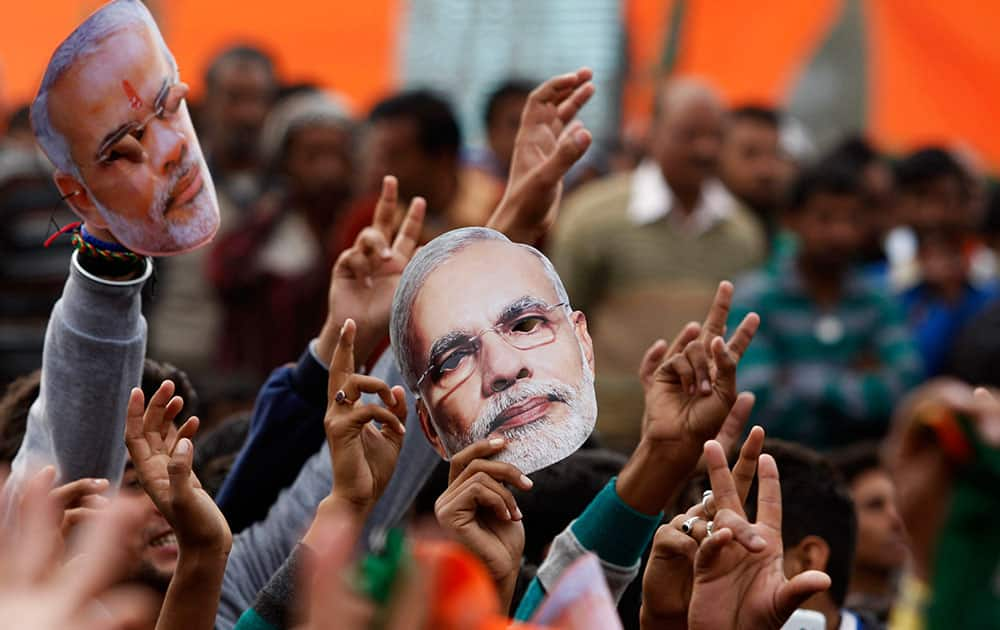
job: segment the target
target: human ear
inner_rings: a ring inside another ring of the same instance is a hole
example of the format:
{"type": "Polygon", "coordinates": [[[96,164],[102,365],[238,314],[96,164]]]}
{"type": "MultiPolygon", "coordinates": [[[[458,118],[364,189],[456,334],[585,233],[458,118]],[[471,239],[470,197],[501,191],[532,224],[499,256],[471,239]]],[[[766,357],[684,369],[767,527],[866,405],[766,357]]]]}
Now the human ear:
{"type": "Polygon", "coordinates": [[[574,311],[571,316],[571,320],[573,324],[575,333],[583,348],[584,354],[592,372],[595,366],[593,343],[587,327],[586,315],[581,311],[574,311]]]}
{"type": "Polygon", "coordinates": [[[56,186],[63,198],[74,212],[87,224],[88,228],[96,228],[107,231],[108,226],[86,188],[74,177],[62,171],[56,171],[53,177],[56,186]]]}
{"type": "Polygon", "coordinates": [[[448,460],[448,455],[444,448],[437,431],[430,418],[429,412],[422,398],[417,397],[416,408],[421,427],[428,441],[434,449],[443,459],[448,460]]]}
{"type": "Polygon", "coordinates": [[[804,538],[796,547],[802,562],[802,571],[811,570],[826,571],[830,555],[830,549],[828,543],[823,539],[814,535],[809,535],[804,538]]]}

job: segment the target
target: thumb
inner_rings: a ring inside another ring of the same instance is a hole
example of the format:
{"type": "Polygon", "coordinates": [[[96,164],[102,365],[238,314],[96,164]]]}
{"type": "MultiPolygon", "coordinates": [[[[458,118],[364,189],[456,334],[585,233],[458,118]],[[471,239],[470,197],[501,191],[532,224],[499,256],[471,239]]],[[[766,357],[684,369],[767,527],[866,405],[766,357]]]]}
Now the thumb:
{"type": "Polygon", "coordinates": [[[775,596],[776,615],[783,624],[810,596],[828,590],[832,582],[828,574],[815,570],[809,570],[795,576],[780,587],[775,596]]]}
{"type": "Polygon", "coordinates": [[[175,499],[181,499],[191,492],[191,484],[190,480],[193,458],[193,443],[186,437],[179,440],[171,456],[168,466],[168,471],[171,493],[175,499]]]}
{"type": "Polygon", "coordinates": [[[543,178],[549,184],[556,184],[583,155],[590,146],[592,139],[591,133],[583,127],[582,123],[576,122],[568,127],[559,138],[555,152],[549,156],[541,166],[543,178]]]}

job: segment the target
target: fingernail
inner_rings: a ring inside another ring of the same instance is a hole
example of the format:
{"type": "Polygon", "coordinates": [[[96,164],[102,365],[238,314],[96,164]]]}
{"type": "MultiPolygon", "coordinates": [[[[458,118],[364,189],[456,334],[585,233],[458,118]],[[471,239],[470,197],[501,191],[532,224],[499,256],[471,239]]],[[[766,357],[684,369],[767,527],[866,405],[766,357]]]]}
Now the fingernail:
{"type": "Polygon", "coordinates": [[[515,507],[514,516],[515,520],[520,520],[524,517],[522,513],[518,507],[515,507]]]}
{"type": "Polygon", "coordinates": [[[766,546],[766,542],[762,536],[758,535],[754,535],[749,542],[751,546],[757,549],[762,549],[766,546]]]}
{"type": "Polygon", "coordinates": [[[512,516],[509,510],[505,510],[507,520],[511,520],[512,518],[512,516]]]}
{"type": "Polygon", "coordinates": [[[346,332],[347,324],[346,320],[342,325],[342,327],[340,333],[342,335],[346,332]]]}
{"type": "Polygon", "coordinates": [[[521,484],[529,488],[534,486],[533,485],[533,481],[525,475],[521,474],[520,480],[521,484]]]}
{"type": "Polygon", "coordinates": [[[494,438],[490,439],[489,444],[492,447],[498,447],[504,444],[504,439],[502,438],[494,438]]]}
{"type": "Polygon", "coordinates": [[[381,254],[380,254],[383,259],[390,259],[392,256],[392,251],[388,248],[386,248],[382,250],[381,254]]]}
{"type": "Polygon", "coordinates": [[[366,275],[365,282],[366,287],[371,288],[373,285],[373,281],[371,277],[366,275]]]}
{"type": "Polygon", "coordinates": [[[709,381],[710,380],[704,379],[701,383],[701,388],[703,392],[707,393],[711,391],[711,385],[709,381]]]}
{"type": "Polygon", "coordinates": [[[92,485],[95,486],[99,487],[107,485],[109,483],[107,479],[96,479],[92,480],[92,485]]]}
{"type": "Polygon", "coordinates": [[[579,148],[584,148],[589,141],[589,136],[588,132],[584,129],[580,129],[573,134],[573,138],[579,148]]]}
{"type": "Polygon", "coordinates": [[[183,438],[177,445],[175,451],[181,455],[185,455],[189,452],[191,443],[187,438],[183,438]]]}
{"type": "Polygon", "coordinates": [[[406,433],[406,429],[405,425],[401,424],[399,424],[399,431],[401,434],[405,434],[406,433]]]}

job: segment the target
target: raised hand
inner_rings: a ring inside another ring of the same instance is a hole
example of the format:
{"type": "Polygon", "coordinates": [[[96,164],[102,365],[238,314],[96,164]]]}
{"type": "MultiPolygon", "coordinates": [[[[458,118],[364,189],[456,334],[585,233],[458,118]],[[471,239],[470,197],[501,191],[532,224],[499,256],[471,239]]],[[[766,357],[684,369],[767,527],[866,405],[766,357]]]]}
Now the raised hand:
{"type": "Polygon", "coordinates": [[[403,388],[398,386],[390,389],[384,382],[376,378],[355,373],[354,347],[356,330],[354,321],[349,318],[343,326],[330,365],[328,392],[328,405],[324,423],[327,438],[330,448],[335,482],[331,496],[362,517],[370,511],[384,491],[394,471],[403,441],[407,408],[403,388]],[[361,393],[374,393],[380,397],[385,406],[360,403],[361,393]],[[379,429],[372,421],[382,424],[379,429]]]}
{"type": "Polygon", "coordinates": [[[132,391],[129,400],[126,423],[126,444],[139,480],[147,494],[173,529],[182,555],[185,549],[210,551],[227,554],[232,545],[232,534],[224,516],[191,470],[194,449],[191,439],[198,430],[199,420],[192,415],[178,431],[172,422],[183,406],[183,399],[173,395],[175,385],[167,379],[154,394],[146,407],[142,390],[136,387],[132,391]]]}
{"type": "MultiPolygon", "coordinates": [[[[642,630],[678,630],[687,628],[687,616],[693,580],[693,566],[699,543],[708,535],[707,524],[715,517],[716,503],[712,495],[703,500],[658,529],[653,541],[652,549],[643,578],[642,630]]],[[[732,473],[741,503],[745,501],[751,487],[765,436],[762,427],[753,427],[743,445],[732,473]]],[[[752,408],[752,398],[740,397],[729,416],[742,418],[741,427],[752,408]]]]}
{"type": "Polygon", "coordinates": [[[544,236],[555,222],[562,190],[562,178],[589,148],[592,138],[581,122],[572,120],[595,92],[591,81],[593,74],[589,69],[583,68],[575,72],[553,77],[535,89],[529,97],[523,111],[513,153],[509,180],[502,200],[486,225],[504,233],[514,241],[532,243],[544,236]]]}
{"type": "Polygon", "coordinates": [[[130,549],[120,543],[141,524],[142,512],[129,505],[113,504],[82,525],[74,550],[79,553],[71,563],[62,564],[59,530],[63,512],[51,490],[53,476],[46,472],[28,480],[20,494],[16,526],[0,515],[0,563],[0,615],[5,627],[44,630],[67,628],[94,630],[136,628],[155,616],[155,604],[151,598],[126,586],[118,586],[132,569],[130,549]]]}
{"type": "Polygon", "coordinates": [[[454,456],[451,461],[448,488],[436,501],[435,512],[439,525],[480,558],[496,583],[504,611],[510,605],[520,567],[524,544],[524,529],[521,521],[522,515],[511,492],[504,484],[511,484],[526,492],[534,484],[513,465],[485,459],[498,453],[506,446],[502,437],[477,442],[467,447],[454,456]]]}
{"type": "Polygon", "coordinates": [[[655,441],[678,442],[695,445],[717,436],[737,398],[736,381],[736,367],[753,338],[761,320],[755,313],[749,313],[733,333],[728,343],[722,339],[732,300],[733,286],[728,282],[721,282],[703,325],[688,324],[663,354],[662,361],[653,373],[649,375],[649,354],[656,354],[657,344],[648,352],[639,377],[647,384],[645,413],[643,418],[644,438],[655,441]]]}
{"type": "Polygon", "coordinates": [[[317,350],[321,358],[329,362],[344,322],[349,318],[355,321],[358,331],[355,345],[358,358],[363,363],[387,334],[392,299],[402,271],[413,255],[418,245],[426,208],[425,200],[415,196],[404,216],[400,214],[398,208],[398,185],[395,177],[387,176],[383,181],[381,193],[374,215],[373,223],[359,234],[351,248],[342,252],[334,266],[329,293],[329,310],[327,319],[319,338],[317,350]]]}
{"type": "Polygon", "coordinates": [[[761,455],[758,462],[759,481],[757,523],[748,523],[736,482],[728,469],[721,445],[713,440],[705,444],[705,454],[715,502],[720,511],[715,515],[713,533],[703,540],[695,556],[694,575],[687,625],[692,629],[778,629],[807,598],[830,587],[830,578],[820,571],[806,571],[788,580],[784,575],[781,529],[781,491],[776,463],[770,455],[761,455]]]}

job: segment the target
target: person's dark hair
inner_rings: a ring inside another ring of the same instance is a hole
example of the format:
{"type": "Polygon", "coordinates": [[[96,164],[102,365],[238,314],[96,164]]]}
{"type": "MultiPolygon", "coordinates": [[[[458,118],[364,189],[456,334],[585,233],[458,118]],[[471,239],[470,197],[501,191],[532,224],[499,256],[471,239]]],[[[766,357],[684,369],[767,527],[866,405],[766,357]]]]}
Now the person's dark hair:
{"type": "Polygon", "coordinates": [[[189,418],[197,412],[199,401],[197,394],[186,373],[173,365],[165,362],[160,362],[147,358],[144,361],[142,379],[140,385],[147,403],[160,386],[164,380],[172,380],[175,386],[175,394],[183,399],[184,405],[173,422],[178,428],[189,418]]]}
{"type": "Polygon", "coordinates": [[[848,485],[852,484],[857,477],[870,471],[882,469],[878,441],[863,441],[829,453],[830,460],[848,485]]]}
{"type": "Polygon", "coordinates": [[[535,83],[524,79],[516,78],[509,78],[499,84],[490,92],[485,101],[484,116],[483,121],[486,128],[490,128],[493,124],[497,115],[500,104],[507,98],[516,97],[527,97],[535,87],[535,83]]]}
{"type": "Polygon", "coordinates": [[[825,155],[823,161],[836,161],[852,166],[860,172],[871,164],[879,162],[882,158],[875,146],[863,136],[858,134],[853,134],[844,138],[825,155]]]}
{"type": "MultiPolygon", "coordinates": [[[[29,411],[32,403],[39,397],[42,371],[38,369],[17,379],[8,385],[0,401],[0,463],[13,461],[24,439],[29,411]]],[[[174,423],[179,426],[196,412],[198,404],[198,397],[186,373],[168,363],[162,363],[146,358],[144,362],[141,389],[147,402],[159,387],[163,380],[170,379],[175,383],[175,395],[183,397],[184,405],[174,423]]]]}
{"type": "Polygon", "coordinates": [[[418,143],[422,151],[429,156],[457,156],[462,142],[460,129],[452,108],[444,98],[428,90],[418,89],[399,93],[385,99],[376,104],[369,115],[369,122],[373,123],[385,120],[410,119],[416,124],[418,131],[418,143]]]}
{"type": "Polygon", "coordinates": [[[861,188],[859,174],[849,165],[839,160],[821,162],[802,171],[794,181],[789,191],[787,202],[787,209],[794,213],[802,210],[811,199],[817,195],[824,194],[843,196],[861,196],[861,188]]]}
{"type": "Polygon", "coordinates": [[[580,515],[611,478],[621,471],[627,458],[619,453],[604,449],[577,450],[566,459],[529,475],[534,483],[531,491],[526,492],[513,488],[512,492],[523,517],[525,528],[524,558],[527,562],[539,565],[543,562],[546,548],[558,534],[580,515]]]}
{"type": "Polygon", "coordinates": [[[969,174],[953,155],[940,147],[926,147],[910,154],[896,164],[894,171],[897,184],[902,192],[920,194],[931,181],[949,177],[955,178],[960,185],[963,197],[966,201],[971,193],[971,183],[969,174]]]}
{"type": "Polygon", "coordinates": [[[258,64],[264,69],[277,87],[277,81],[274,64],[270,55],[262,49],[252,45],[240,44],[228,48],[219,53],[210,63],[205,73],[204,79],[207,90],[216,87],[220,70],[228,63],[237,61],[258,64]]]}
{"type": "Polygon", "coordinates": [[[192,468],[207,493],[214,498],[225,480],[248,435],[251,415],[249,411],[244,411],[224,419],[221,424],[206,434],[196,436],[195,454],[192,468]]]}
{"type": "Polygon", "coordinates": [[[776,129],[779,129],[781,120],[781,113],[776,109],[762,105],[754,104],[746,104],[729,110],[729,116],[730,122],[744,121],[756,123],[776,129]]]}
{"type": "Polygon", "coordinates": [[[7,130],[6,132],[9,136],[12,132],[21,131],[31,132],[30,115],[30,106],[26,104],[15,109],[8,118],[7,125],[7,130]]]}
{"type": "MultiPolygon", "coordinates": [[[[857,524],[853,501],[841,476],[826,457],[801,445],[774,439],[767,439],[762,450],[775,458],[780,477],[782,509],[782,537],[785,550],[795,546],[808,536],[817,536],[827,543],[830,553],[825,571],[831,578],[830,597],[839,608],[843,606],[847,595],[856,543],[857,524]]],[[[756,477],[747,499],[747,513],[751,520],[756,521],[757,494],[758,488],[756,477]]]]}
{"type": "Polygon", "coordinates": [[[25,434],[27,419],[30,407],[39,394],[42,370],[38,369],[11,382],[6,388],[0,402],[0,463],[11,463],[19,450],[25,434]]]}

